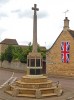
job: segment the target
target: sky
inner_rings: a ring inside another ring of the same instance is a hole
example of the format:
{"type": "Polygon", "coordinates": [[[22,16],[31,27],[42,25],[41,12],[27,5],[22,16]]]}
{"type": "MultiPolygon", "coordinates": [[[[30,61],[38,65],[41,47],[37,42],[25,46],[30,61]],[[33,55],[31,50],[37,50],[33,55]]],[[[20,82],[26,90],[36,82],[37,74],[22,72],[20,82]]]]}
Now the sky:
{"type": "Polygon", "coordinates": [[[74,28],[74,0],[0,0],[0,41],[4,40],[5,38],[16,39],[19,44],[22,45],[28,45],[30,42],[33,43],[33,18],[34,10],[33,12],[32,7],[34,7],[34,4],[37,4],[37,8],[39,8],[39,11],[37,11],[37,41],[40,46],[45,46],[46,48],[50,48],[53,44],[63,29],[64,23],[65,16],[66,18],[67,16],[70,21],[69,27],[73,30],[74,28]],[[66,11],[69,10],[66,14],[66,17],[65,15],[65,11],[66,11]]]}

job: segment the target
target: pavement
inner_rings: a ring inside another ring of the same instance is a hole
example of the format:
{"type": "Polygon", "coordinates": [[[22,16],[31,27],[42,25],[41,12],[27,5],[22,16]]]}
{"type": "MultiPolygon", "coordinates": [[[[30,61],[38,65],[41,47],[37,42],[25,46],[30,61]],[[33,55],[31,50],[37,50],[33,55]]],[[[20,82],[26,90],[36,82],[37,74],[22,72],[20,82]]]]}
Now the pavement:
{"type": "MultiPolygon", "coordinates": [[[[55,97],[50,97],[38,99],[32,98],[18,97],[13,97],[3,92],[5,91],[2,89],[0,89],[0,100],[74,100],[74,98],[71,97],[74,97],[74,78],[64,77],[60,77],[54,76],[56,77],[50,76],[49,75],[49,79],[53,81],[54,82],[59,81],[61,85],[63,90],[63,94],[61,96],[55,97]]],[[[13,72],[12,70],[1,69],[0,67],[0,86],[7,80],[10,78],[13,72]]],[[[22,75],[23,76],[26,74],[24,72],[14,71],[15,74],[13,75],[19,78],[17,79],[20,79],[22,75]]]]}

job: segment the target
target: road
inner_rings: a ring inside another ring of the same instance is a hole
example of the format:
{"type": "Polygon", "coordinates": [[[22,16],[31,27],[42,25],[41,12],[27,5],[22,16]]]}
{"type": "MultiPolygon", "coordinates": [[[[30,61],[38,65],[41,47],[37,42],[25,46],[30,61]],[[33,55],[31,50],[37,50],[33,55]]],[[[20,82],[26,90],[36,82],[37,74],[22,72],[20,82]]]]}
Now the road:
{"type": "MultiPolygon", "coordinates": [[[[60,82],[62,86],[63,92],[62,96],[56,97],[44,98],[38,100],[68,100],[66,99],[74,96],[74,78],[68,78],[64,77],[66,78],[60,77],[54,77],[50,76],[49,79],[53,81],[53,82],[58,81],[60,82]]],[[[5,93],[4,93],[2,89],[0,89],[0,100],[37,100],[39,99],[29,98],[17,97],[13,97],[5,93]]],[[[6,80],[10,78],[13,72],[13,71],[10,70],[0,69],[0,85],[2,85],[6,80]]],[[[24,72],[15,72],[14,76],[18,77],[18,79],[20,79],[22,75],[23,76],[26,74],[24,72]]],[[[74,98],[72,99],[69,100],[74,100],[74,98]]]]}

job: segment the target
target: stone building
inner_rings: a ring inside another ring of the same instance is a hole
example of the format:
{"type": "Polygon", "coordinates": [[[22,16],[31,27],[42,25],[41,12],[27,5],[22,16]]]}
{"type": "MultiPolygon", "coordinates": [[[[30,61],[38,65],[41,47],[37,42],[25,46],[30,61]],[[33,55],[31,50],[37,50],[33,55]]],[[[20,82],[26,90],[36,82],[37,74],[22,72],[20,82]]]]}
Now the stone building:
{"type": "Polygon", "coordinates": [[[65,17],[63,30],[62,31],[52,46],[47,52],[46,57],[47,74],[50,75],[50,74],[53,75],[57,75],[60,76],[58,75],[63,76],[74,76],[74,30],[71,30],[69,27],[69,21],[67,17],[65,17]]]}
{"type": "Polygon", "coordinates": [[[8,38],[4,39],[4,40],[0,42],[0,54],[5,51],[5,50],[8,46],[9,45],[18,45],[17,41],[15,40],[17,39],[6,39],[8,38]]]}

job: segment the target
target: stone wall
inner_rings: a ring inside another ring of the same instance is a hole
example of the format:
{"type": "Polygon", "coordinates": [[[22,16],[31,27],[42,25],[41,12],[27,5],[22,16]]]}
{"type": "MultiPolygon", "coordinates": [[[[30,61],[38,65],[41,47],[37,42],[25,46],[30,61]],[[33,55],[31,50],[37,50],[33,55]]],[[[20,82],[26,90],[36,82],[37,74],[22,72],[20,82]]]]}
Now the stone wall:
{"type": "Polygon", "coordinates": [[[54,75],[58,75],[59,77],[59,75],[64,76],[74,76],[74,39],[73,38],[67,30],[66,32],[62,32],[53,45],[50,49],[50,51],[49,49],[46,55],[46,59],[47,63],[46,61],[47,74],[50,75],[50,74],[54,75]],[[68,63],[63,63],[61,60],[61,42],[63,41],[68,41],[70,44],[70,62],[68,63]]]}
{"type": "Polygon", "coordinates": [[[27,64],[22,63],[17,61],[16,62],[14,61],[10,63],[7,61],[2,61],[4,62],[0,62],[0,68],[4,68],[14,70],[25,71],[26,73],[27,68],[27,64]]]}
{"type": "Polygon", "coordinates": [[[5,49],[9,46],[5,44],[0,44],[0,54],[4,52],[5,52],[5,49]]]}

